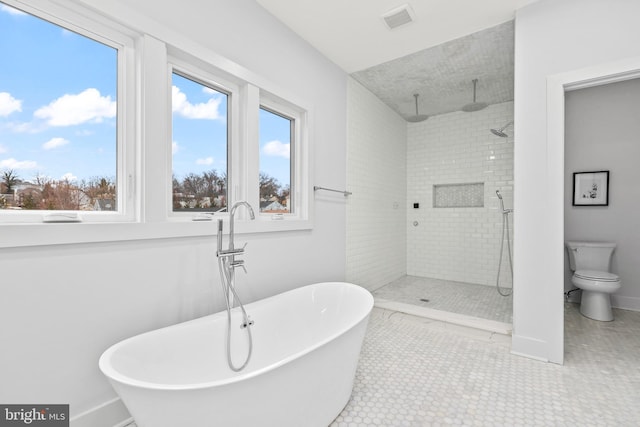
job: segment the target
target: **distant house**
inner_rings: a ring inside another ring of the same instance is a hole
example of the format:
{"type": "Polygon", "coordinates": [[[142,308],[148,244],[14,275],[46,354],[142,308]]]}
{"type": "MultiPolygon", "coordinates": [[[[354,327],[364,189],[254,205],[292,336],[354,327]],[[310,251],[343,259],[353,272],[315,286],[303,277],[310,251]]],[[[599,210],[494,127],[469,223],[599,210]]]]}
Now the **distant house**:
{"type": "Polygon", "coordinates": [[[260,212],[279,213],[285,213],[289,210],[284,206],[277,200],[268,200],[260,202],[260,212]]]}
{"type": "Polygon", "coordinates": [[[42,186],[26,182],[21,182],[14,187],[14,194],[12,204],[15,207],[20,207],[24,206],[25,202],[29,200],[34,201],[39,201],[42,197],[42,186]]]}
{"type": "Polygon", "coordinates": [[[116,204],[114,200],[112,199],[96,199],[93,206],[93,210],[98,211],[112,211],[116,210],[116,204]]]}

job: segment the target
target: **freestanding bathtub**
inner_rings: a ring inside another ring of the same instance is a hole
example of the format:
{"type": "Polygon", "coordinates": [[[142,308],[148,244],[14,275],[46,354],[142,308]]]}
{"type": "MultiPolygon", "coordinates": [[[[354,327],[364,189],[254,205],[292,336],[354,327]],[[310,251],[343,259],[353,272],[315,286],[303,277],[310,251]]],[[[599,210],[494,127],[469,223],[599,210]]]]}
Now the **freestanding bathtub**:
{"type": "MultiPolygon", "coordinates": [[[[114,345],[104,352],[99,361],[99,367],[108,378],[135,420],[138,427],[214,426],[229,427],[302,427],[326,427],[338,416],[350,398],[359,355],[373,301],[371,294],[363,288],[349,283],[329,282],[308,285],[244,306],[252,322],[253,352],[249,365],[242,371],[237,373],[228,368],[226,354],[226,311],[132,337],[114,345]]],[[[242,361],[248,348],[245,331],[232,327],[233,361],[242,361]]],[[[239,325],[240,314],[235,311],[233,325],[239,325]]]]}

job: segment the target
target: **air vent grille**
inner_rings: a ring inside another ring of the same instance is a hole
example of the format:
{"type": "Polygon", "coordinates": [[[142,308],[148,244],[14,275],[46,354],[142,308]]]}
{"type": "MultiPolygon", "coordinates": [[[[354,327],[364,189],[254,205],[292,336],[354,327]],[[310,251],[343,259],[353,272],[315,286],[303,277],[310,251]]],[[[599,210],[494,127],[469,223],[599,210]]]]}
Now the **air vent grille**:
{"type": "Polygon", "coordinates": [[[414,19],[413,12],[409,4],[406,4],[399,7],[393,9],[385,13],[382,17],[385,23],[390,29],[394,29],[403,25],[411,23],[414,19]]]}

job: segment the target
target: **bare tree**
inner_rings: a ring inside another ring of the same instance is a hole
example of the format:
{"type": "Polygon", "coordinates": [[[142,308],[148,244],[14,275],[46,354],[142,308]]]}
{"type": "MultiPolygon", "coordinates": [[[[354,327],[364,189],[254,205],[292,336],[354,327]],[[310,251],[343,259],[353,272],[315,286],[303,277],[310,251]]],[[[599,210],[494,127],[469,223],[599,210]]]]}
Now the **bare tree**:
{"type": "Polygon", "coordinates": [[[273,197],[280,197],[281,186],[277,180],[264,172],[260,172],[259,176],[260,194],[260,200],[267,200],[273,197]]]}
{"type": "Polygon", "coordinates": [[[5,189],[4,193],[6,194],[10,194],[13,192],[14,186],[19,182],[18,177],[14,170],[8,170],[4,172],[3,173],[2,178],[2,182],[4,185],[5,189]]]}

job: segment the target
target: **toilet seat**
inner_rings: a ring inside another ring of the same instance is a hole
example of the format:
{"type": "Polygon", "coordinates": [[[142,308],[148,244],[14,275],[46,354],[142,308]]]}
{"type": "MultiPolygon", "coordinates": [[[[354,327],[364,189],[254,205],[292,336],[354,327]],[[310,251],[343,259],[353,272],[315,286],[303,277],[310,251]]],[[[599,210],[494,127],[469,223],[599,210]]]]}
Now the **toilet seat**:
{"type": "Polygon", "coordinates": [[[609,272],[590,270],[578,270],[574,272],[574,277],[580,279],[596,281],[601,282],[615,282],[619,281],[619,276],[615,274],[609,272]]]}
{"type": "Polygon", "coordinates": [[[590,270],[578,270],[575,271],[571,281],[577,287],[584,291],[597,292],[601,292],[609,294],[615,293],[622,287],[618,275],[609,272],[590,270]]]}

